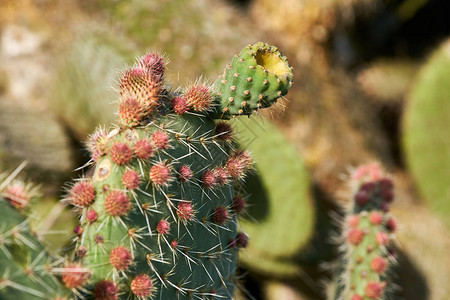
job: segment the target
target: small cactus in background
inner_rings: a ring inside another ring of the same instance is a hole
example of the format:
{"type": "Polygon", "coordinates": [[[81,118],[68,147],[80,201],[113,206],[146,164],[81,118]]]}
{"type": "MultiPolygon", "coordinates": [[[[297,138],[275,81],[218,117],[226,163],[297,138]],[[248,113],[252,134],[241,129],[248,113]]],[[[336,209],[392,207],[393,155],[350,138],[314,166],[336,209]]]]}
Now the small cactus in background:
{"type": "Polygon", "coordinates": [[[0,176],[0,187],[0,299],[25,299],[29,300],[38,299],[63,299],[68,292],[60,282],[57,277],[56,267],[60,261],[51,257],[30,228],[27,215],[29,204],[37,197],[37,189],[30,184],[26,184],[22,181],[12,178],[18,173],[16,172],[8,176],[0,176]]]}
{"type": "Polygon", "coordinates": [[[233,85],[246,88],[241,95],[234,95],[240,109],[234,107],[229,95],[215,85],[196,82],[181,93],[169,91],[164,81],[165,60],[158,55],[148,54],[140,58],[133,67],[125,71],[120,78],[119,126],[111,130],[100,129],[91,136],[88,144],[95,170],[92,178],[81,178],[73,183],[67,194],[66,201],[74,205],[80,213],[80,224],[75,228],[76,248],[72,261],[65,266],[62,278],[65,285],[75,293],[96,299],[141,298],[170,299],[231,299],[234,287],[237,250],[247,245],[248,236],[237,228],[237,218],[244,208],[239,198],[243,180],[252,168],[250,152],[236,148],[231,127],[224,121],[213,121],[219,118],[227,119],[239,115],[248,115],[259,108],[268,107],[286,93],[292,81],[292,69],[287,65],[287,61],[275,48],[258,42],[241,53],[228,70],[234,74],[240,72],[243,76],[233,76],[233,85]],[[256,75],[244,74],[244,70],[256,75]]]}
{"type": "Polygon", "coordinates": [[[392,235],[396,228],[395,220],[389,215],[389,205],[393,200],[393,184],[391,179],[386,176],[378,164],[373,163],[361,166],[354,171],[351,178],[352,193],[353,199],[351,206],[346,214],[343,233],[343,253],[341,259],[342,267],[341,272],[338,276],[338,290],[335,299],[356,300],[385,299],[389,289],[390,280],[389,276],[395,256],[392,241],[392,235]]]}

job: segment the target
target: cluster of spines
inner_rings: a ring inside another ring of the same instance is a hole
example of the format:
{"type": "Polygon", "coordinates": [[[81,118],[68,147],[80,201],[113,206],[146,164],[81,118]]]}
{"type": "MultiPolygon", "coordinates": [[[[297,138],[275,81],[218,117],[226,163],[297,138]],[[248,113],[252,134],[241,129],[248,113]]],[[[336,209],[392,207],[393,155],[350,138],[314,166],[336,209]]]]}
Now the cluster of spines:
{"type": "Polygon", "coordinates": [[[392,266],[395,260],[395,252],[392,242],[393,234],[396,228],[396,222],[389,214],[389,205],[393,199],[393,184],[391,179],[386,176],[378,164],[373,163],[357,168],[352,175],[353,195],[352,205],[345,219],[344,232],[344,257],[345,271],[340,279],[345,289],[340,299],[355,300],[384,299],[389,290],[390,278],[389,274],[392,270],[392,266]]]}

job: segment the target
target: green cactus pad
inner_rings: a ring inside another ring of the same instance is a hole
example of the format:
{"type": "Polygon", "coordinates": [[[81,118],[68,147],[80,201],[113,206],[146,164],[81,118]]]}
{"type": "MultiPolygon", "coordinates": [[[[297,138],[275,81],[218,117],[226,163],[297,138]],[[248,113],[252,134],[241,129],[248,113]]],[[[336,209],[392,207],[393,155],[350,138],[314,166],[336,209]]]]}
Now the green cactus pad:
{"type": "Polygon", "coordinates": [[[450,226],[450,145],[448,141],[448,129],[450,125],[450,41],[446,41],[431,57],[419,73],[408,98],[403,125],[403,148],[405,152],[406,162],[413,176],[414,181],[419,191],[432,210],[441,216],[449,228],[450,226]]]}
{"type": "Polygon", "coordinates": [[[224,74],[219,77],[215,84],[217,94],[220,98],[220,103],[216,110],[215,115],[226,120],[233,116],[240,115],[248,115],[261,108],[265,108],[270,106],[287,93],[293,82],[293,76],[292,67],[288,66],[287,58],[280,53],[276,47],[260,42],[245,47],[242,52],[234,57],[231,64],[225,69],[224,74]]]}
{"type": "Polygon", "coordinates": [[[242,262],[250,267],[263,272],[268,272],[275,265],[278,274],[295,274],[295,267],[289,266],[288,260],[305,246],[312,236],[315,218],[314,208],[309,195],[309,179],[305,168],[295,149],[269,121],[261,118],[251,118],[235,120],[236,129],[239,143],[250,150],[255,161],[255,168],[258,175],[250,175],[247,181],[246,188],[249,195],[248,203],[248,211],[249,217],[241,221],[241,225],[251,238],[248,246],[240,255],[242,262]]]}
{"type": "Polygon", "coordinates": [[[46,252],[44,248],[30,230],[27,221],[21,214],[2,198],[0,199],[0,298],[5,300],[20,299],[34,300],[37,299],[55,299],[67,294],[67,290],[60,284],[53,271],[54,262],[46,252]]]}

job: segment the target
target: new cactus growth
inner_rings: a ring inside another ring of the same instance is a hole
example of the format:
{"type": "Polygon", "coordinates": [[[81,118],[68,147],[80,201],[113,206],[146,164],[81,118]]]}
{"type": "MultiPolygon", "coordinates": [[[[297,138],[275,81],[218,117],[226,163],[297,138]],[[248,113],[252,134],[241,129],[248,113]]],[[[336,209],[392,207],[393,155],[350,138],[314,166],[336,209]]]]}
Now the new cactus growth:
{"type": "Polygon", "coordinates": [[[120,126],[109,131],[100,129],[90,137],[89,144],[95,169],[93,178],[82,178],[74,182],[67,195],[67,199],[80,213],[80,224],[76,229],[76,248],[74,261],[65,267],[73,271],[63,276],[63,283],[75,293],[92,299],[149,299],[231,299],[234,287],[237,250],[247,245],[247,236],[237,229],[237,216],[242,209],[235,188],[239,187],[252,166],[249,151],[238,150],[228,123],[213,121],[216,119],[251,113],[255,109],[269,106],[286,93],[292,81],[292,70],[287,64],[287,60],[273,47],[260,43],[245,48],[240,56],[245,63],[235,60],[227,71],[243,75],[233,77],[233,84],[240,89],[245,88],[241,96],[234,96],[240,108],[236,108],[229,99],[229,94],[217,87],[198,83],[193,84],[182,93],[171,92],[166,86],[164,80],[165,60],[157,54],[148,54],[139,59],[133,67],[123,73],[119,83],[120,91],[119,112],[120,126]],[[247,53],[250,48],[254,53],[247,53]]]}
{"type": "Polygon", "coordinates": [[[395,259],[391,236],[396,227],[395,222],[388,213],[389,205],[393,199],[393,183],[383,172],[378,164],[375,163],[361,166],[354,171],[351,180],[353,196],[352,204],[345,219],[343,253],[342,263],[344,266],[338,280],[340,290],[337,294],[336,299],[351,300],[362,299],[360,300],[385,299],[389,290],[390,280],[388,274],[395,259]]]}

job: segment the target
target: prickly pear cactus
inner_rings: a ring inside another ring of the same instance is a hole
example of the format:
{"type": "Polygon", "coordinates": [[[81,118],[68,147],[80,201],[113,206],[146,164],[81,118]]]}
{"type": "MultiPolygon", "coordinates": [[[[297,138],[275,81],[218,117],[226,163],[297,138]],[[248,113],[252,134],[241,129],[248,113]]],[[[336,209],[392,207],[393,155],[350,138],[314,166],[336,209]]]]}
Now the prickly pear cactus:
{"type": "Polygon", "coordinates": [[[338,290],[335,299],[355,300],[388,299],[387,295],[392,289],[389,275],[392,271],[392,263],[395,259],[392,241],[392,235],[396,228],[396,221],[388,214],[389,206],[393,199],[393,183],[383,172],[378,164],[374,163],[358,167],[352,175],[353,203],[345,218],[342,269],[338,279],[338,290]]]}
{"type": "Polygon", "coordinates": [[[36,190],[31,185],[26,184],[19,180],[10,180],[4,176],[0,176],[0,299],[25,299],[29,300],[40,299],[63,299],[63,296],[68,294],[68,290],[58,281],[57,274],[54,267],[58,264],[58,260],[50,257],[40,242],[30,229],[26,215],[26,211],[30,202],[36,195],[36,190]]]}
{"type": "MultiPolygon", "coordinates": [[[[243,114],[249,114],[260,107],[268,107],[286,92],[292,79],[292,70],[276,49],[265,44],[259,43],[249,47],[258,55],[264,56],[263,60],[254,60],[250,63],[233,62],[230,70],[233,74],[244,70],[261,70],[252,85],[248,85],[251,74],[234,77],[244,81],[247,89],[236,100],[243,98],[239,105],[244,109],[230,109],[230,100],[223,101],[221,89],[201,83],[194,83],[182,93],[171,92],[164,83],[165,60],[157,54],[148,54],[140,58],[133,67],[123,73],[119,82],[120,98],[118,112],[121,125],[111,130],[98,129],[90,138],[89,145],[95,170],[92,178],[82,178],[73,183],[66,199],[80,211],[80,225],[75,229],[77,243],[74,260],[65,267],[72,271],[61,274],[63,283],[77,294],[96,299],[148,299],[231,299],[234,287],[237,250],[247,244],[247,235],[238,229],[237,217],[243,210],[243,203],[239,195],[246,173],[252,169],[250,153],[236,148],[231,127],[226,121],[213,121],[219,117],[228,118],[243,114]],[[272,73],[271,64],[285,64],[284,73],[277,69],[272,73]],[[271,91],[261,97],[251,98],[246,96],[262,93],[267,85],[271,91]]],[[[241,81],[235,81],[238,87],[241,81]]]]}

